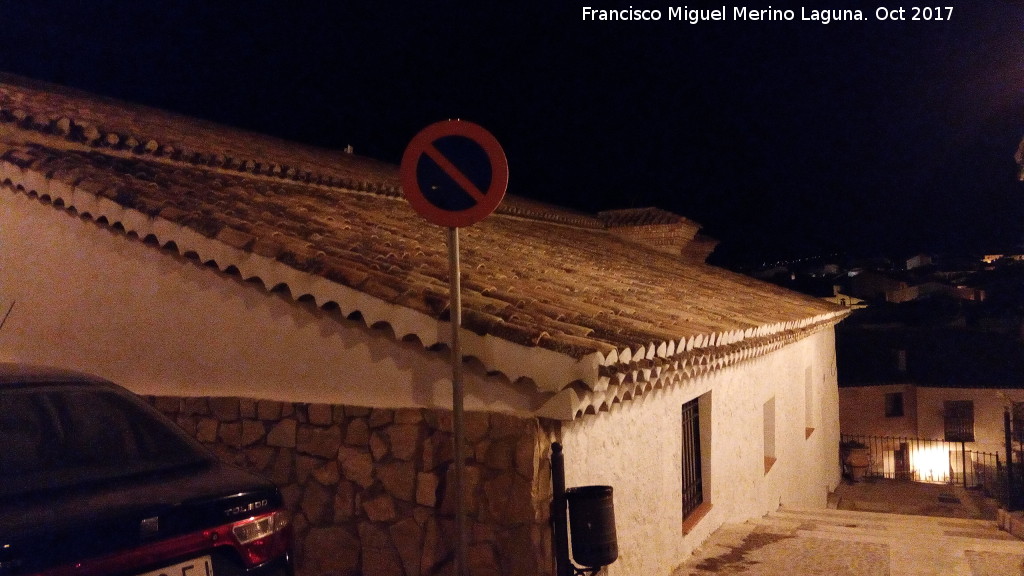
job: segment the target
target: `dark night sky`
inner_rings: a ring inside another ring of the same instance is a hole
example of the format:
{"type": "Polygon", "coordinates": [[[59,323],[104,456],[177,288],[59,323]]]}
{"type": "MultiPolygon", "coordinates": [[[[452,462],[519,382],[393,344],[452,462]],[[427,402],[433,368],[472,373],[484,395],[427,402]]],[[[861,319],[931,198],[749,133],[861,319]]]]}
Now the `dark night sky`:
{"type": "Polygon", "coordinates": [[[454,116],[483,124],[503,143],[510,164],[509,192],[587,211],[654,205],[690,217],[723,242],[719,251],[726,256],[798,256],[834,251],[996,250],[1024,241],[1024,186],[1016,181],[1013,154],[1024,132],[1024,4],[1002,0],[955,1],[951,20],[939,22],[884,22],[874,19],[876,4],[807,1],[807,9],[861,8],[867,22],[800,22],[799,3],[775,2],[771,7],[796,9],[796,22],[667,22],[669,3],[634,2],[633,7],[661,9],[661,22],[583,22],[582,5],[614,9],[615,2],[316,2],[189,0],[166,2],[92,0],[88,2],[0,0],[0,69],[336,149],[351,143],[357,153],[397,163],[409,138],[429,123],[454,116]]]}

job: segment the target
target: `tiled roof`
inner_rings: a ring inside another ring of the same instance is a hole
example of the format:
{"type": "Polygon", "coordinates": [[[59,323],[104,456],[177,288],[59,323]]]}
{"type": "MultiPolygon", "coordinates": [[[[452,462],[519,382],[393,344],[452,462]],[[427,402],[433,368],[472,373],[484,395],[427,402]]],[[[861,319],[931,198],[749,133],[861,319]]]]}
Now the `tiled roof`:
{"type": "MultiPolygon", "coordinates": [[[[318,150],[153,110],[2,76],[0,82],[0,180],[8,190],[22,191],[150,240],[248,278],[259,278],[269,290],[286,284],[294,298],[311,295],[321,307],[333,303],[347,316],[359,315],[369,326],[389,325],[397,338],[417,337],[426,348],[448,340],[448,273],[446,232],[419,219],[401,195],[396,167],[350,154],[318,150]]],[[[598,410],[655,388],[764,353],[843,318],[845,309],[701,263],[648,250],[615,236],[601,219],[508,195],[495,215],[461,231],[464,352],[514,381],[525,377],[552,400],[553,412],[598,410]]],[[[690,222],[668,213],[649,211],[661,223],[690,222]]]]}
{"type": "Polygon", "coordinates": [[[609,227],[689,224],[699,230],[700,226],[679,215],[654,207],[624,209],[599,212],[598,217],[609,227]]]}

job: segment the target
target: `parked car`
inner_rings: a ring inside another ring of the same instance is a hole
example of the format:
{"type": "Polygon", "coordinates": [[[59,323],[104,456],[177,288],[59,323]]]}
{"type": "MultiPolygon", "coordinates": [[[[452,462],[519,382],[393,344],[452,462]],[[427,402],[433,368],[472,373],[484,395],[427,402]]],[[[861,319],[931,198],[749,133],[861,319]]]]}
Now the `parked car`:
{"type": "Polygon", "coordinates": [[[291,531],[279,490],[270,482],[221,461],[145,401],[121,387],[97,377],[64,370],[0,363],[0,576],[102,575],[107,576],[291,576],[291,531]]]}

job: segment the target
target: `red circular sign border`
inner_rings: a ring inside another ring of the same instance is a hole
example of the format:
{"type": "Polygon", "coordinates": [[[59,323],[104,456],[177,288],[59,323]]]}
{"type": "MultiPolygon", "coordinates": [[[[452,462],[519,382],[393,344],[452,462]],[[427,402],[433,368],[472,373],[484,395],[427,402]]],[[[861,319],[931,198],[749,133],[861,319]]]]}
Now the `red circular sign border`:
{"type": "Polygon", "coordinates": [[[484,128],[472,122],[461,120],[445,120],[429,125],[414,136],[404,152],[400,167],[400,177],[405,197],[416,212],[429,222],[438,225],[453,228],[469,226],[482,220],[492,213],[503,199],[508,184],[508,164],[503,150],[494,136],[484,128]],[[459,136],[471,139],[485,151],[491,164],[492,178],[483,201],[479,201],[472,208],[460,211],[450,211],[441,209],[429,202],[423,194],[416,177],[416,167],[425,149],[438,139],[447,136],[459,136]]]}

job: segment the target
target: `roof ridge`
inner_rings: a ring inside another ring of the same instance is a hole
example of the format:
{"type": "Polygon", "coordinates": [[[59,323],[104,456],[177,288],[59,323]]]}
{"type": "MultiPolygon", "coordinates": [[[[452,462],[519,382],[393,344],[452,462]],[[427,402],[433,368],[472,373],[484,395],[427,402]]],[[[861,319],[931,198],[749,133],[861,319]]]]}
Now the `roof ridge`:
{"type": "MultiPolygon", "coordinates": [[[[196,166],[203,166],[297,182],[375,193],[387,196],[401,196],[396,167],[373,159],[348,155],[364,163],[387,167],[396,171],[390,182],[382,182],[371,179],[333,176],[324,171],[299,166],[300,162],[275,162],[211,149],[201,150],[182,144],[159,140],[155,137],[138,131],[109,129],[102,124],[61,112],[33,110],[31,106],[21,106],[5,100],[0,90],[0,123],[15,123],[20,129],[36,132],[100,150],[106,149],[142,157],[154,157],[196,166]]],[[[204,121],[163,110],[126,103],[82,91],[66,90],[75,94],[71,98],[93,98],[107,106],[130,106],[157,115],[165,115],[170,119],[180,118],[197,124],[204,121]]],[[[62,87],[27,81],[14,84],[25,89],[59,93],[62,87]]],[[[211,123],[233,133],[249,133],[242,129],[211,123]]],[[[315,147],[281,140],[281,143],[305,149],[315,147]]],[[[9,81],[10,75],[0,73],[0,86],[9,81]]],[[[277,140],[266,135],[251,133],[268,140],[277,140]]],[[[328,153],[341,153],[324,149],[328,153]]]]}
{"type": "MultiPolygon", "coordinates": [[[[333,189],[363,192],[388,197],[401,197],[404,193],[398,182],[383,182],[369,178],[338,177],[281,163],[233,156],[219,152],[194,150],[187,147],[158,142],[141,134],[131,134],[112,130],[106,131],[102,127],[63,115],[58,118],[47,116],[40,118],[21,107],[13,107],[0,102],[0,125],[14,123],[19,129],[36,132],[52,138],[57,138],[103,154],[148,158],[160,161],[220,170],[289,182],[321,186],[333,189]]],[[[534,202],[517,201],[517,195],[507,195],[513,202],[504,202],[495,209],[496,214],[594,229],[607,227],[597,216],[557,208],[534,202]]],[[[397,172],[397,166],[369,159],[364,159],[391,168],[397,172]]]]}

